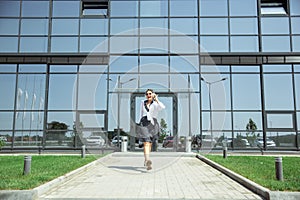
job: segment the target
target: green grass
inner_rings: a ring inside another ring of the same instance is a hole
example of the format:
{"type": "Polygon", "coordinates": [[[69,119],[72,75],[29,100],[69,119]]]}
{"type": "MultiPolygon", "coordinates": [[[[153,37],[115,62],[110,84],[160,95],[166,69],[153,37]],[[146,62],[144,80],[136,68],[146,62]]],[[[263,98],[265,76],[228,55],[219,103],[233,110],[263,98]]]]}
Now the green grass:
{"type": "Polygon", "coordinates": [[[24,162],[24,156],[0,156],[0,190],[22,190],[31,189],[50,181],[69,172],[87,164],[97,159],[97,157],[89,155],[82,159],[81,156],[74,156],[70,155],[66,156],[44,155],[37,155],[32,157],[31,164],[31,170],[30,174],[23,175],[24,162]]]}
{"type": "Polygon", "coordinates": [[[221,156],[211,155],[207,155],[206,157],[211,160],[239,174],[257,183],[262,186],[274,191],[300,191],[300,157],[282,157],[283,176],[284,180],[280,181],[276,180],[275,167],[275,157],[267,156],[230,156],[225,159],[221,156]]]}

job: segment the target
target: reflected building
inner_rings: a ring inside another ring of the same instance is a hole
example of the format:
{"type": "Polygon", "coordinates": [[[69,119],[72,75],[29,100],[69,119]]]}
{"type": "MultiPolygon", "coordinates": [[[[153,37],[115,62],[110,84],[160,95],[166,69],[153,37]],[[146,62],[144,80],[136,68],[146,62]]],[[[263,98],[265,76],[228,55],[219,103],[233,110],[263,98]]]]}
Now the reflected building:
{"type": "Polygon", "coordinates": [[[256,149],[259,144],[263,149],[290,150],[299,150],[300,110],[300,0],[127,0],[0,0],[0,136],[7,140],[4,148],[10,149],[27,148],[80,148],[89,135],[101,135],[107,143],[116,133],[117,128],[134,137],[134,125],[139,119],[140,102],[144,97],[144,91],[148,88],[154,88],[167,108],[160,116],[166,121],[168,134],[180,137],[199,135],[205,140],[204,136],[209,135],[214,148],[222,148],[226,141],[230,149],[256,149]]]}

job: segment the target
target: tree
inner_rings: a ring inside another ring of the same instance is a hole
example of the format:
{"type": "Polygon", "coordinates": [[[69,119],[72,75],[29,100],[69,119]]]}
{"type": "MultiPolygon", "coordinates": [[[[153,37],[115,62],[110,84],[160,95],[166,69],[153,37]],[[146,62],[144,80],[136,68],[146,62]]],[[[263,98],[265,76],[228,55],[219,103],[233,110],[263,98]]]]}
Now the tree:
{"type": "Polygon", "coordinates": [[[167,133],[167,129],[168,127],[166,121],[162,118],[160,122],[160,129],[159,142],[162,142],[165,137],[166,137],[167,133]]]}
{"type": "Polygon", "coordinates": [[[82,146],[83,144],[82,140],[83,136],[82,128],[84,127],[83,123],[81,122],[80,121],[78,125],[78,129],[77,131],[76,121],[74,121],[73,126],[73,133],[71,135],[73,138],[73,142],[72,146],[74,147],[78,146],[82,146]]]}
{"type": "Polygon", "coordinates": [[[68,125],[62,122],[52,121],[52,122],[47,124],[47,136],[46,138],[51,140],[58,140],[58,144],[61,145],[66,133],[67,133],[68,129],[68,125]]]}

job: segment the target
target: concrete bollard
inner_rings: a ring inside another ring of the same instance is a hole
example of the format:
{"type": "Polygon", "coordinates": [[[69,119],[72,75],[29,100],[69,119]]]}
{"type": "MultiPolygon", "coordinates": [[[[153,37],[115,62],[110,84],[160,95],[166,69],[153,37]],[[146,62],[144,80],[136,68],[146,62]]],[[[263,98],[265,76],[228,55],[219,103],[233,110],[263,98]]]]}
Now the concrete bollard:
{"type": "Polygon", "coordinates": [[[81,158],[85,158],[85,153],[86,155],[85,149],[86,151],[86,146],[84,145],[82,145],[81,154],[81,158]]]}
{"type": "Polygon", "coordinates": [[[126,136],[122,136],[121,139],[121,152],[127,152],[128,141],[128,137],[126,136]]]}
{"type": "Polygon", "coordinates": [[[275,157],[275,162],[276,178],[277,180],[282,181],[283,179],[283,174],[282,161],[282,157],[275,157]]]}
{"type": "Polygon", "coordinates": [[[223,158],[226,159],[227,157],[227,147],[225,146],[223,146],[223,158]]]}
{"type": "Polygon", "coordinates": [[[24,164],[23,175],[26,175],[30,173],[31,169],[31,156],[24,156],[24,164]]]}
{"type": "Polygon", "coordinates": [[[191,152],[191,148],[192,140],[191,136],[187,136],[186,139],[186,145],[185,143],[186,146],[185,147],[186,153],[190,153],[191,152]]]}

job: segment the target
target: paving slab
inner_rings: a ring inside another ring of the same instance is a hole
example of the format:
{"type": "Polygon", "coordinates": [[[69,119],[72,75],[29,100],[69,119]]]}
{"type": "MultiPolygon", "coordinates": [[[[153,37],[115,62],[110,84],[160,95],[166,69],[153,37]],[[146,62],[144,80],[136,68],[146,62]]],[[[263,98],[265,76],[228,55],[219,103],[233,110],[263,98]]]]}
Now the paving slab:
{"type": "Polygon", "coordinates": [[[166,152],[155,152],[151,153],[151,158],[153,162],[153,169],[149,171],[143,166],[144,160],[142,152],[116,152],[99,159],[96,163],[84,171],[38,197],[40,200],[89,199],[127,200],[128,199],[176,199],[258,199],[262,198],[222,173],[195,157],[194,153],[166,152]]]}

